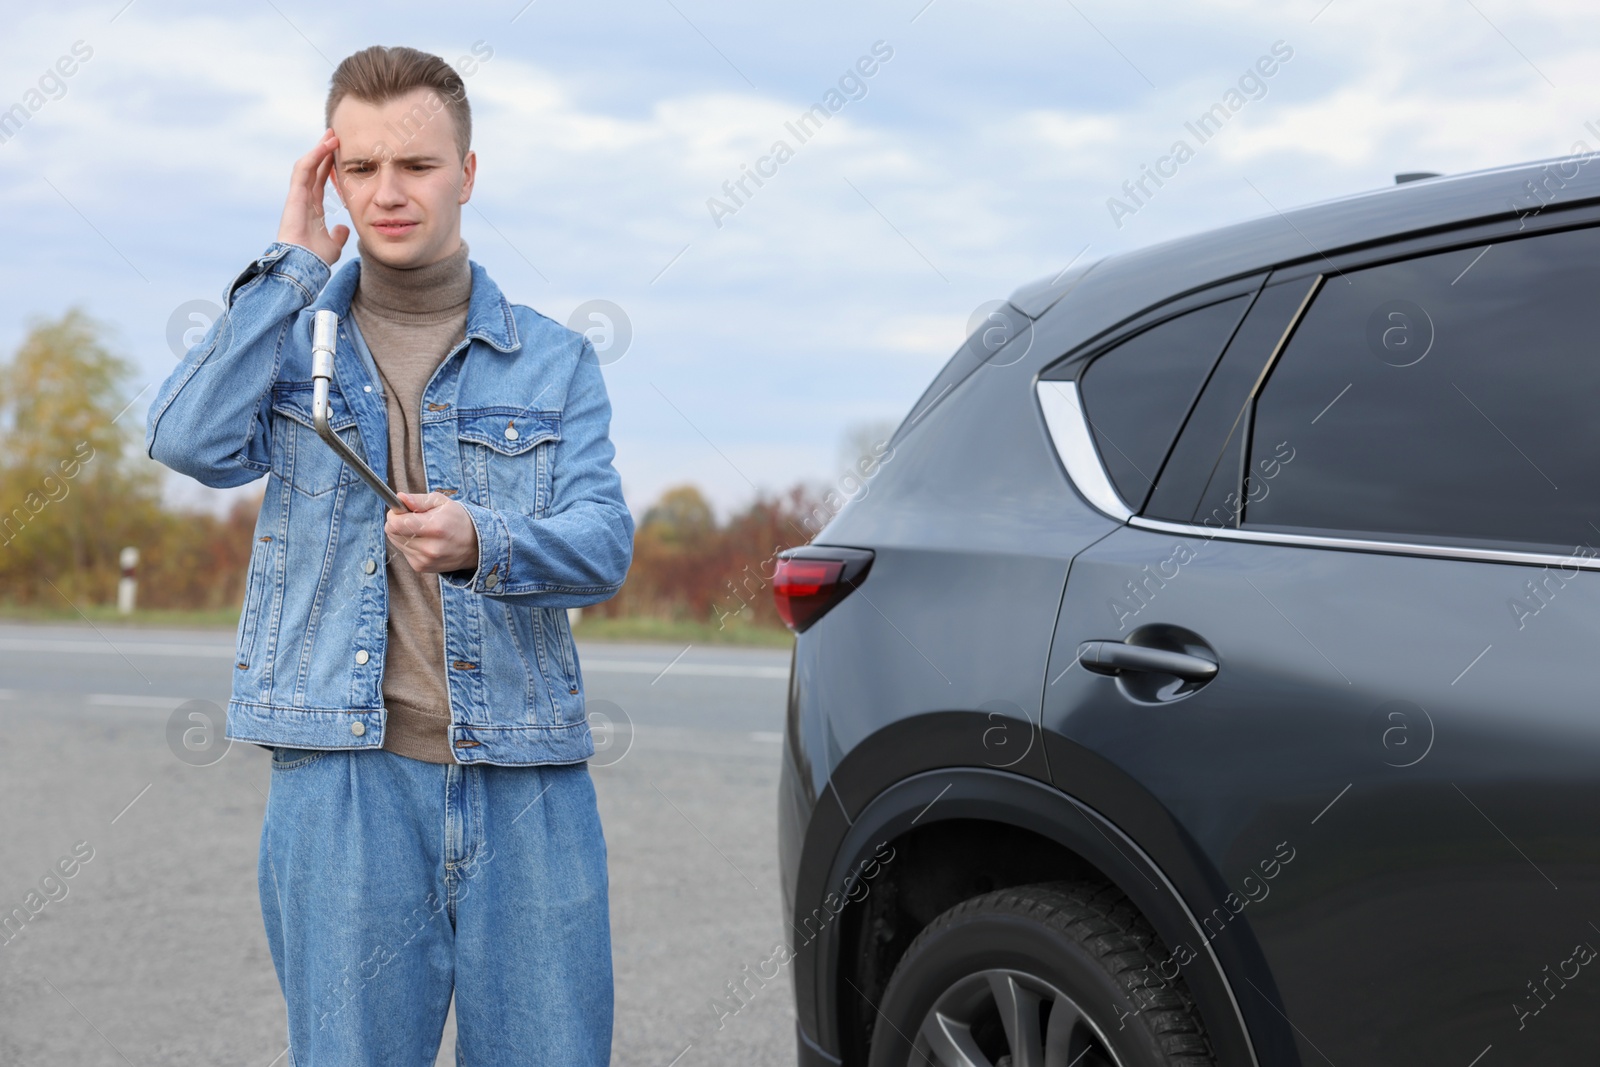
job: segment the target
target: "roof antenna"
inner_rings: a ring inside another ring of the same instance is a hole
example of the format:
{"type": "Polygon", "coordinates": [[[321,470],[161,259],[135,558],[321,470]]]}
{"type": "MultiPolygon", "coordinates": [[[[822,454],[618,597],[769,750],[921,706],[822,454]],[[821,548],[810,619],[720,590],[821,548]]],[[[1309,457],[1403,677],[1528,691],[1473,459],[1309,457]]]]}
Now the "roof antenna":
{"type": "Polygon", "coordinates": [[[1395,175],[1395,185],[1443,176],[1440,172],[1413,171],[1399,173],[1395,175]]]}

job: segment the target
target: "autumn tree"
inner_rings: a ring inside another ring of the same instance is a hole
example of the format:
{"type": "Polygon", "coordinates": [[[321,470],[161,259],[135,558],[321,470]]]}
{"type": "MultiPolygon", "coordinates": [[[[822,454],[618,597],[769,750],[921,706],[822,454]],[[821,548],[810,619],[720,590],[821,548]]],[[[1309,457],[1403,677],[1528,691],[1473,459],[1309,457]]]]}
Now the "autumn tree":
{"type": "Polygon", "coordinates": [[[34,321],[14,357],[0,368],[0,600],[64,607],[113,601],[123,545],[141,548],[141,605],[156,607],[225,607],[242,595],[242,573],[254,511],[247,505],[226,520],[210,515],[169,512],[161,505],[161,469],[144,454],[142,426],[131,411],[133,365],[110,350],[102,338],[103,327],[76,306],[54,320],[34,321]]]}
{"type": "Polygon", "coordinates": [[[800,485],[777,497],[764,494],[719,525],[709,504],[695,486],[685,485],[668,489],[637,524],[632,567],[620,593],[592,610],[599,615],[614,617],[640,616],[697,621],[722,626],[732,624],[781,626],[772,601],[771,582],[777,552],[808,541],[813,533],[804,523],[815,505],[810,492],[800,485]]]}

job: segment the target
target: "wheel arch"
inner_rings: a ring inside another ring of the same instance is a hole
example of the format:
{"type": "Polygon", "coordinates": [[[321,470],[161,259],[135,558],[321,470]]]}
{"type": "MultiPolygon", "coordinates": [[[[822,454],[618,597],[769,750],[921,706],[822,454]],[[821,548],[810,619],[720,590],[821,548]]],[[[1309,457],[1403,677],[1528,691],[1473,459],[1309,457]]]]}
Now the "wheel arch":
{"type": "MultiPolygon", "coordinates": [[[[800,886],[836,887],[836,891],[798,892],[790,928],[798,960],[795,979],[802,1006],[808,1001],[815,1019],[800,1018],[801,1043],[813,1062],[859,1062],[861,1049],[851,1005],[854,995],[876,1005],[849,977],[875,965],[869,955],[855,956],[856,950],[871,947],[862,937],[863,924],[878,924],[873,912],[899,895],[902,872],[894,867],[918,835],[950,834],[949,842],[977,826],[992,857],[1028,838],[1054,851],[1034,858],[1057,877],[1075,870],[1107,877],[1132,900],[1168,945],[1203,945],[1180,969],[1194,995],[1222,1064],[1259,1064],[1257,1049],[1271,1049],[1270,1063],[1299,1063],[1288,1024],[1247,1024],[1233,986],[1184,893],[1137,842],[1093,807],[1045,782],[1003,770],[968,767],[926,769],[902,778],[866,802],[852,818],[830,782],[814,811],[833,815],[812,821],[800,864],[800,886]],[[830,897],[840,908],[821,907],[801,917],[802,904],[830,897]]],[[[1252,937],[1244,953],[1260,965],[1247,967],[1266,996],[1276,998],[1276,990],[1252,937]]],[[[894,934],[900,953],[914,932],[894,934]]],[[[1008,860],[1016,873],[1029,868],[1008,860]]],[[[1204,862],[1193,849],[1188,862],[1204,862]]]]}

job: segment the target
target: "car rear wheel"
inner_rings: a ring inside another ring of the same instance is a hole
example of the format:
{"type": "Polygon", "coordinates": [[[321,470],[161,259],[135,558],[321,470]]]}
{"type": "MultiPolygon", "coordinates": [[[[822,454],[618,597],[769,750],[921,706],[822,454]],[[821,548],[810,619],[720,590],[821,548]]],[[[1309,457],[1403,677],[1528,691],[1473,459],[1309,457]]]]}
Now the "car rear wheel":
{"type": "Polygon", "coordinates": [[[869,1067],[1210,1067],[1216,1062],[1201,1020],[1181,976],[1165,977],[1162,965],[1169,957],[1156,933],[1123,893],[1107,882],[1079,881],[1015,887],[971,898],[944,912],[917,935],[896,967],[876,1016],[869,1067]]]}

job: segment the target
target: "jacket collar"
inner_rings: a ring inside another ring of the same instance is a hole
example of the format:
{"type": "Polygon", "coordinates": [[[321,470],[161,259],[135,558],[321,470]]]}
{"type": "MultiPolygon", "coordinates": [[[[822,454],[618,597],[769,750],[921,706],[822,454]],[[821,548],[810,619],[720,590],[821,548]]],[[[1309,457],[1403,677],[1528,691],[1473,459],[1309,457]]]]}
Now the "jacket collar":
{"type": "MultiPolygon", "coordinates": [[[[515,352],[521,345],[511,307],[499,288],[482,265],[471,259],[472,285],[464,336],[483,340],[495,350],[504,353],[515,352]]],[[[347,262],[335,273],[308,310],[332,310],[343,319],[349,314],[349,307],[359,279],[360,261],[358,257],[347,262]]]]}

